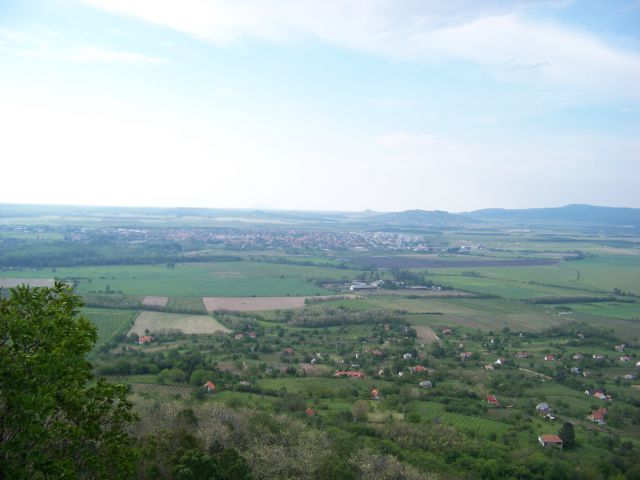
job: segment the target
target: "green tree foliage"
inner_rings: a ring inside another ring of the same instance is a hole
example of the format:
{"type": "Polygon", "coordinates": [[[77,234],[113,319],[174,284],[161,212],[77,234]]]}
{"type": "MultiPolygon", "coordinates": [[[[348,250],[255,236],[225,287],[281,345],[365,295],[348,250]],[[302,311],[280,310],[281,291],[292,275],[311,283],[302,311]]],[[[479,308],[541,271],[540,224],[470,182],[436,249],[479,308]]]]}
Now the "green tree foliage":
{"type": "Polygon", "coordinates": [[[563,443],[563,449],[571,449],[575,448],[576,444],[575,439],[575,433],[573,424],[569,422],[564,422],[558,434],[558,436],[562,439],[563,443]]]}
{"type": "Polygon", "coordinates": [[[96,329],[87,319],[77,316],[81,301],[66,284],[57,283],[51,288],[30,288],[23,286],[12,290],[9,298],[0,300],[0,478],[130,478],[136,460],[125,428],[135,419],[126,396],[126,386],[107,383],[103,381],[92,382],[91,366],[84,358],[96,341],[96,329]]]}

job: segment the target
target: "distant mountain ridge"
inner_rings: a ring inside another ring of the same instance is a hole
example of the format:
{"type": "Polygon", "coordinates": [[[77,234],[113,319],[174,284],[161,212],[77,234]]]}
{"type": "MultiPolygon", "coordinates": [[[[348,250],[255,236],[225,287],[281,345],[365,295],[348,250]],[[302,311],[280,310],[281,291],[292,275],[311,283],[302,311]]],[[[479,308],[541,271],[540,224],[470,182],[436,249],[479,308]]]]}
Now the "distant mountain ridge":
{"type": "Polygon", "coordinates": [[[640,209],[636,208],[595,206],[583,204],[572,204],[561,207],[521,209],[502,209],[498,208],[478,210],[462,214],[470,218],[487,221],[505,221],[528,222],[535,221],[580,223],[640,227],[640,209]]]}
{"type": "Polygon", "coordinates": [[[128,219],[164,217],[167,223],[172,223],[184,219],[197,218],[203,221],[215,221],[217,225],[235,224],[296,225],[330,227],[389,228],[489,226],[493,224],[520,226],[566,223],[594,227],[629,227],[640,228],[640,208],[609,207],[575,204],[561,207],[520,209],[510,209],[492,208],[460,213],[453,213],[440,210],[423,210],[417,209],[395,212],[379,212],[368,210],[356,212],[275,210],[251,209],[238,209],[190,208],[81,206],[0,204],[0,218],[61,217],[76,218],[76,224],[84,218],[107,219],[113,224],[124,222],[128,219]]]}

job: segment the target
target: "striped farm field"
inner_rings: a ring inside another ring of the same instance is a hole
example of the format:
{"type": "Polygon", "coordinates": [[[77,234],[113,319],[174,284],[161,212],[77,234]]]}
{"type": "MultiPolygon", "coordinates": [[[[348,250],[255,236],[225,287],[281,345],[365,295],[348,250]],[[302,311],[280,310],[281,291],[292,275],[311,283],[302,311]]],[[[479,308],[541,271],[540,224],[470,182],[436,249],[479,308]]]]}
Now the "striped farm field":
{"type": "Polygon", "coordinates": [[[136,318],[134,323],[129,332],[144,336],[146,332],[159,334],[179,331],[186,334],[212,334],[217,332],[226,333],[230,331],[209,315],[196,315],[143,311],[136,318]]]}
{"type": "Polygon", "coordinates": [[[425,420],[432,421],[437,419],[443,423],[448,424],[460,429],[475,432],[485,436],[493,433],[498,434],[505,433],[509,427],[504,423],[476,416],[470,416],[458,413],[446,412],[444,405],[434,402],[412,402],[413,410],[419,413],[425,420]]]}
{"type": "Polygon", "coordinates": [[[111,341],[116,334],[122,333],[126,332],[131,325],[135,316],[136,312],[131,310],[123,310],[96,308],[83,308],[80,313],[86,317],[97,327],[98,339],[96,343],[96,348],[111,341]]]}
{"type": "Polygon", "coordinates": [[[430,343],[439,342],[440,340],[434,331],[430,327],[426,326],[415,326],[415,325],[411,327],[414,328],[416,332],[418,340],[419,340],[425,343],[430,343]]]}

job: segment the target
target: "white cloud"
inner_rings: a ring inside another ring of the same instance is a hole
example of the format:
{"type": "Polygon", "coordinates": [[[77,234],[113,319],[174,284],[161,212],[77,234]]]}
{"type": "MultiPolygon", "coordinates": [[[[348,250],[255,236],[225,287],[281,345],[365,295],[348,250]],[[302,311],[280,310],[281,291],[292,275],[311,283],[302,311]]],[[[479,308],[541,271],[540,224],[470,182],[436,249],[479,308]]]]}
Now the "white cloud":
{"type": "Polygon", "coordinates": [[[569,1],[487,1],[453,0],[449,1],[343,0],[190,0],[82,0],[99,8],[165,26],[220,45],[247,37],[279,42],[309,36],[339,47],[358,50],[401,61],[437,62],[453,58],[476,63],[490,70],[501,79],[511,81],[534,81],[549,85],[578,89],[587,94],[597,93],[636,100],[640,98],[637,87],[640,82],[640,55],[636,52],[618,49],[593,34],[568,28],[559,24],[527,20],[527,8],[532,6],[562,8],[569,1]]]}
{"type": "Polygon", "coordinates": [[[75,49],[75,52],[68,57],[73,61],[84,62],[116,63],[143,64],[152,64],[165,63],[165,59],[129,52],[118,51],[89,46],[75,49]]]}

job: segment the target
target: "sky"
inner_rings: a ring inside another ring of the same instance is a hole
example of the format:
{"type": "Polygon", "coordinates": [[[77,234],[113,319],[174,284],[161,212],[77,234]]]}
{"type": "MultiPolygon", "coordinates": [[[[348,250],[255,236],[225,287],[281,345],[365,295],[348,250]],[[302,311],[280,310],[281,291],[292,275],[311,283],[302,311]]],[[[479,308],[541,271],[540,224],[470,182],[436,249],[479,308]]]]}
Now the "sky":
{"type": "Polygon", "coordinates": [[[640,0],[25,0],[0,2],[0,203],[12,203],[317,210],[357,210],[397,211],[411,209],[466,211],[489,207],[518,208],[559,206],[574,203],[640,208],[640,0]]]}

